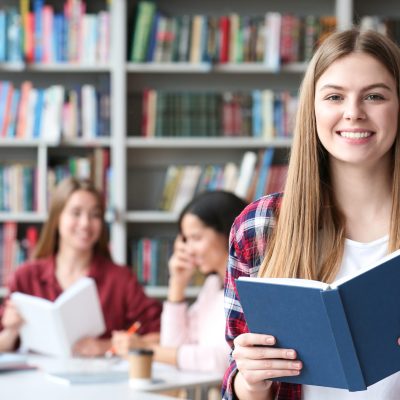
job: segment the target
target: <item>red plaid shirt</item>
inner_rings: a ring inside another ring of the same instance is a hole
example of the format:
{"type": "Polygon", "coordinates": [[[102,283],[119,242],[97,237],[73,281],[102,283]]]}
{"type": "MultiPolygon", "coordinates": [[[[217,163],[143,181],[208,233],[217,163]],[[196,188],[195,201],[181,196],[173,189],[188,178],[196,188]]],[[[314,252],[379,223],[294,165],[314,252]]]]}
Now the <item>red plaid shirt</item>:
{"type": "MultiPolygon", "coordinates": [[[[236,218],[231,231],[229,263],[225,283],[225,310],[227,319],[226,338],[232,349],[233,341],[236,336],[248,331],[242,308],[237,293],[235,281],[239,276],[257,276],[259,268],[262,262],[265,253],[267,242],[267,237],[275,225],[275,218],[276,212],[280,205],[282,194],[274,194],[262,198],[252,203],[236,218]]],[[[275,400],[301,400],[301,385],[284,383],[275,383],[275,400]]],[[[225,374],[222,390],[222,399],[229,400],[236,398],[233,391],[233,378],[237,371],[236,363],[230,356],[230,364],[225,374]]]]}

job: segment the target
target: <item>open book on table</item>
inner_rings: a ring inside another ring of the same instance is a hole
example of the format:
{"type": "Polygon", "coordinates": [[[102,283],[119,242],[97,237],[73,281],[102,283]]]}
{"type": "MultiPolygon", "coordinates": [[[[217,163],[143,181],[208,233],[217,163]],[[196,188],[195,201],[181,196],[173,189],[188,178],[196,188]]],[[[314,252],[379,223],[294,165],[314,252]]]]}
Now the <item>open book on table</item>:
{"type": "Polygon", "coordinates": [[[25,354],[6,352],[0,352],[0,374],[8,372],[30,369],[34,369],[35,367],[29,364],[28,365],[27,357],[25,354]]]}
{"type": "Polygon", "coordinates": [[[95,282],[90,278],[84,277],[62,293],[54,302],[41,298],[17,292],[11,293],[11,298],[25,321],[21,329],[22,346],[26,349],[49,355],[62,356],[70,356],[73,344],[78,340],[84,337],[95,337],[101,335],[105,330],[105,324],[95,282]]]}
{"type": "Polygon", "coordinates": [[[340,279],[330,284],[309,280],[282,278],[258,278],[240,277],[236,282],[239,296],[249,330],[254,333],[270,334],[276,337],[276,346],[282,348],[292,348],[297,351],[299,360],[303,361],[303,368],[299,376],[278,378],[277,381],[341,388],[356,391],[364,390],[369,386],[400,370],[400,346],[396,343],[400,333],[400,249],[375,264],[362,269],[355,274],[340,279]]]}

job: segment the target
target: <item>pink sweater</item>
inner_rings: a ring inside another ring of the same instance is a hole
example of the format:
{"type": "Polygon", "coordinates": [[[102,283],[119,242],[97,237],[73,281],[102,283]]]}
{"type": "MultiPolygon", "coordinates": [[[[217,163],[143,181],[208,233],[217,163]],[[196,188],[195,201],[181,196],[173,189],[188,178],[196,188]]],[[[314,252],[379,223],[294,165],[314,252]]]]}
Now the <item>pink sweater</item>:
{"type": "Polygon", "coordinates": [[[186,303],[177,303],[165,302],[161,318],[161,345],[171,347],[179,347],[178,354],[178,367],[184,370],[216,372],[223,374],[227,367],[230,348],[225,340],[225,329],[224,298],[221,280],[218,275],[209,275],[206,280],[195,302],[190,306],[186,303]]]}

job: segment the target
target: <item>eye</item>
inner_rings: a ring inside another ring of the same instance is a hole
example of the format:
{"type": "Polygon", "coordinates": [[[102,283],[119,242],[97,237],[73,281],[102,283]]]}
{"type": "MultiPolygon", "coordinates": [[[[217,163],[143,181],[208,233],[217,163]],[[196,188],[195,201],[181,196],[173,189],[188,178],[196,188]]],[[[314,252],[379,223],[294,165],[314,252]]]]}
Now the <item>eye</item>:
{"type": "Polygon", "coordinates": [[[100,219],[102,218],[102,215],[100,210],[94,210],[96,211],[92,211],[90,214],[91,218],[100,219]]]}
{"type": "Polygon", "coordinates": [[[334,94],[330,95],[324,98],[327,100],[335,102],[342,100],[342,96],[337,94],[334,94]]]}
{"type": "Polygon", "coordinates": [[[79,217],[81,212],[80,211],[79,209],[72,209],[70,212],[71,215],[75,217],[79,217]]]}
{"type": "Polygon", "coordinates": [[[369,94],[364,98],[367,100],[375,101],[379,101],[384,100],[384,96],[381,95],[381,94],[371,93],[373,94],[369,94]]]}

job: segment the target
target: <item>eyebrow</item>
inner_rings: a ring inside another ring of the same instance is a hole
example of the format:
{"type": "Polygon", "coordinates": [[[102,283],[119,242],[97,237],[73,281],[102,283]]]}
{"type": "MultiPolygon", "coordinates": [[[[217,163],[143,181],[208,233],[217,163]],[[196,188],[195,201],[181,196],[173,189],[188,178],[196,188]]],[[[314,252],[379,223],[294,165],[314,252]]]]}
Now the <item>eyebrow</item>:
{"type": "MultiPolygon", "coordinates": [[[[363,89],[361,90],[366,91],[377,88],[385,89],[391,91],[393,90],[387,84],[383,83],[374,83],[363,88],[363,89]]],[[[332,84],[328,84],[323,86],[320,88],[320,91],[328,89],[342,90],[345,88],[344,87],[337,85],[332,84]]]]}

